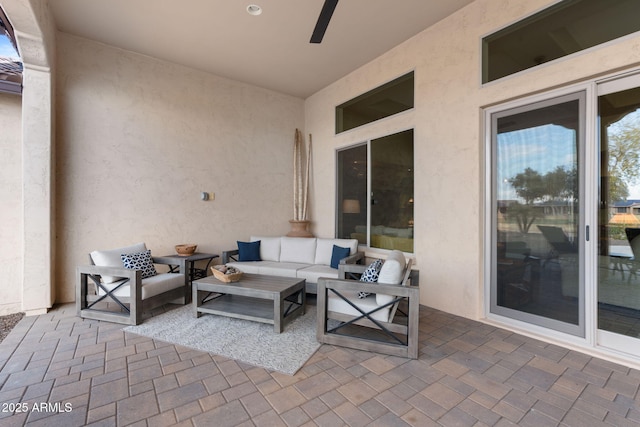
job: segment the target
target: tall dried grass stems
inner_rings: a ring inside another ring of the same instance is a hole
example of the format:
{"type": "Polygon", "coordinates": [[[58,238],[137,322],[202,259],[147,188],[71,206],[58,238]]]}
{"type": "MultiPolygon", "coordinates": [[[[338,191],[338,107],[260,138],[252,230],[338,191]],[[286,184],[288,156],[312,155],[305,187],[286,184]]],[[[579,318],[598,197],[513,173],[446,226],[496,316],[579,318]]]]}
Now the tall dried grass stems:
{"type": "Polygon", "coordinates": [[[295,130],[294,151],[294,192],[293,197],[294,216],[293,220],[298,221],[307,220],[308,210],[308,197],[310,165],[312,142],[311,133],[309,136],[309,146],[305,153],[305,143],[301,131],[297,129],[295,130]],[[306,163],[303,169],[303,162],[305,158],[306,153],[306,163]]]}

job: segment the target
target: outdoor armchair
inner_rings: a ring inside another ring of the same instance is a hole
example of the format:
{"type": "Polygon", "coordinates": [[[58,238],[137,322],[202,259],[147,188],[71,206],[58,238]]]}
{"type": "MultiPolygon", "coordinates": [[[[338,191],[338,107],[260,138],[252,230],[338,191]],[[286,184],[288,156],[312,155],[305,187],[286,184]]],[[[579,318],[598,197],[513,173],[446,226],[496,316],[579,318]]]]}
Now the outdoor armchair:
{"type": "MultiPolygon", "coordinates": [[[[142,322],[143,311],[147,311],[170,302],[184,304],[188,303],[188,273],[183,259],[176,273],[157,273],[153,264],[168,264],[153,258],[143,242],[132,246],[104,251],[93,251],[89,257],[91,265],[77,266],[76,306],[78,317],[135,325],[142,322]]],[[[170,261],[175,266],[175,260],[170,261]]]]}
{"type": "Polygon", "coordinates": [[[318,282],[317,309],[318,313],[317,330],[318,342],[363,350],[416,359],[418,354],[419,295],[418,280],[418,271],[411,269],[412,260],[405,263],[404,256],[398,251],[393,251],[385,263],[395,262],[401,264],[399,278],[393,283],[370,283],[345,278],[364,273],[368,267],[363,265],[345,265],[340,268],[340,279],[321,278],[318,282]],[[359,297],[360,293],[370,294],[364,297],[359,297]]]}

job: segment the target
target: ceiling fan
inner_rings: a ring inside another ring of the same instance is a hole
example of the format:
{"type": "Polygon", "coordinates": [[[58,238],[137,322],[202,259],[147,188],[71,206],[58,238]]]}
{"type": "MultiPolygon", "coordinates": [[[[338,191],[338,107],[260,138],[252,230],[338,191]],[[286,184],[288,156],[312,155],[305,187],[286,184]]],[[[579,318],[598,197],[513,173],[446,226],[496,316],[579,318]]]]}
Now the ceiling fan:
{"type": "Polygon", "coordinates": [[[310,40],[310,43],[321,43],[327,28],[338,2],[338,0],[326,0],[323,6],[315,27],[310,40]]]}

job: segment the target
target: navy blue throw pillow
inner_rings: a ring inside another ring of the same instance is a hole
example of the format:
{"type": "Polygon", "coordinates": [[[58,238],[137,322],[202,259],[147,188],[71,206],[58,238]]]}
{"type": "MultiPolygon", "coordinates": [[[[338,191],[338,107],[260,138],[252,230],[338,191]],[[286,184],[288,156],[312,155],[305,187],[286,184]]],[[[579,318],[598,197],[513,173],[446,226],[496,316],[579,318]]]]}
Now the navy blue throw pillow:
{"type": "Polygon", "coordinates": [[[349,256],[350,254],[350,248],[345,248],[334,245],[333,244],[333,248],[331,262],[330,266],[335,269],[338,269],[339,264],[342,259],[349,256]]]}
{"type": "Polygon", "coordinates": [[[238,248],[239,252],[239,261],[243,262],[246,261],[261,261],[260,252],[260,241],[249,242],[245,242],[237,241],[238,248]]]}

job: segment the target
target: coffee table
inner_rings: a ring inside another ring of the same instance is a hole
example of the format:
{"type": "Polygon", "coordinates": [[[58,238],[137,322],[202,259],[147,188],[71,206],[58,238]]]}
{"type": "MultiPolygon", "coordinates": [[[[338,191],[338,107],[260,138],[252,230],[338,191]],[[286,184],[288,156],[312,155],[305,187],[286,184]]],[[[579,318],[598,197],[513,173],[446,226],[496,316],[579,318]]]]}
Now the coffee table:
{"type": "Polygon", "coordinates": [[[213,314],[272,324],[276,333],[281,333],[285,325],[305,313],[306,294],[305,289],[305,279],[261,275],[255,274],[244,274],[239,282],[225,283],[211,276],[197,280],[192,283],[193,296],[192,301],[195,316],[199,317],[203,314],[213,314]],[[209,292],[204,298],[198,296],[198,292],[209,292]]]}

